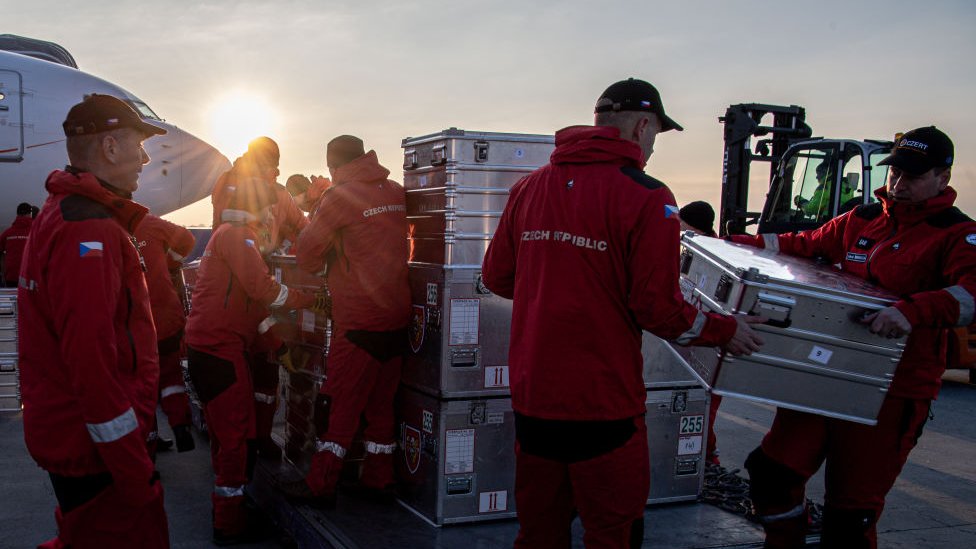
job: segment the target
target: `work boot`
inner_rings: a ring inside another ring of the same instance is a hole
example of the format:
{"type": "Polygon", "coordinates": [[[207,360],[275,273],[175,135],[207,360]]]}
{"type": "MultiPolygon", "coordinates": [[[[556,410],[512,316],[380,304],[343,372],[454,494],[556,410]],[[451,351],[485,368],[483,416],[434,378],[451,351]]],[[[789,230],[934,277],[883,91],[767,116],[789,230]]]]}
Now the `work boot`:
{"type": "Polygon", "coordinates": [[[158,435],[156,442],[156,448],[155,448],[157,452],[169,451],[172,447],[174,443],[173,439],[168,439],[158,435]]]}
{"type": "Polygon", "coordinates": [[[278,488],[289,501],[296,504],[308,505],[312,507],[323,509],[334,509],[336,505],[336,496],[335,492],[329,492],[319,495],[315,494],[304,479],[279,484],[278,488]]]}
{"type": "Polygon", "coordinates": [[[190,425],[177,425],[172,428],[175,440],[177,451],[180,453],[190,451],[195,448],[195,441],[192,434],[190,425]]]}

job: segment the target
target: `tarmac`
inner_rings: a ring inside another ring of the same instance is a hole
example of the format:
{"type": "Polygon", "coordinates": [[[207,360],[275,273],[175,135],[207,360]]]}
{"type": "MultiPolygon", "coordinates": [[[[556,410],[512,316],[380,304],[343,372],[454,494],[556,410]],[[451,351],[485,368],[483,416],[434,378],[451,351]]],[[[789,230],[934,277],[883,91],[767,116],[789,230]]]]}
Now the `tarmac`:
{"type": "MultiPolygon", "coordinates": [[[[886,508],[879,524],[879,548],[976,548],[976,391],[964,371],[947,372],[942,392],[932,408],[933,416],[887,500],[886,508]]],[[[262,463],[250,490],[263,505],[269,505],[290,533],[261,543],[241,546],[265,548],[279,547],[422,548],[468,548],[487,549],[511,547],[518,527],[515,520],[434,528],[400,505],[382,507],[341,497],[336,510],[325,512],[287,505],[273,490],[273,479],[288,472],[275,464],[262,463]]],[[[56,535],[53,514],[55,500],[47,475],[33,463],[24,446],[21,413],[0,413],[0,484],[4,489],[0,504],[0,548],[30,548],[56,535]]],[[[156,461],[164,487],[172,548],[210,548],[210,497],[213,482],[206,436],[197,433],[197,449],[189,453],[163,452],[156,461]]],[[[762,530],[742,517],[699,502],[648,507],[645,517],[644,548],[741,548],[761,546],[762,530]]],[[[758,443],[773,419],[774,408],[727,397],[723,403],[715,426],[724,467],[738,469],[746,456],[758,443]]],[[[815,501],[823,501],[822,471],[810,481],[807,496],[815,501]]],[[[575,524],[573,548],[583,548],[581,527],[575,524]]]]}

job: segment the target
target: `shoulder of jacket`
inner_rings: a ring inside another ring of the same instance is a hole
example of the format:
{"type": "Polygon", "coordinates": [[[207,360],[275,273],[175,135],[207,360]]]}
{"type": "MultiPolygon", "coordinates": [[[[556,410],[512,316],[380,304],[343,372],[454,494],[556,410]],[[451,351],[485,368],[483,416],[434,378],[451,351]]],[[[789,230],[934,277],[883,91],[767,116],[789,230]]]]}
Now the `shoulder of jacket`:
{"type": "Polygon", "coordinates": [[[883,214],[883,206],[880,202],[876,202],[866,205],[860,205],[853,210],[853,215],[866,220],[873,220],[883,214]]]}
{"type": "Polygon", "coordinates": [[[932,215],[926,218],[926,222],[933,227],[945,229],[961,223],[970,222],[974,221],[957,207],[953,206],[932,215]]]}
{"type": "Polygon", "coordinates": [[[82,221],[94,219],[106,219],[112,217],[111,211],[104,205],[84,196],[71,194],[61,200],[59,206],[62,217],[65,221],[82,221]]]}
{"type": "Polygon", "coordinates": [[[619,171],[628,178],[644,188],[651,190],[656,190],[667,187],[664,183],[657,179],[648,175],[638,168],[631,166],[622,166],[619,171]]]}

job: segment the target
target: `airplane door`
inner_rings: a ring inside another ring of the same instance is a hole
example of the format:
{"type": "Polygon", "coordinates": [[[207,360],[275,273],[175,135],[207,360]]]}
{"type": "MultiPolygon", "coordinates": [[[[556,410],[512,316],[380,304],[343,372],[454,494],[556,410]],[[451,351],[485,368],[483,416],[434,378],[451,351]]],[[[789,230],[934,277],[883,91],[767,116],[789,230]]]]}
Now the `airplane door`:
{"type": "Polygon", "coordinates": [[[8,70],[0,70],[0,162],[18,162],[22,160],[24,151],[23,138],[23,122],[21,84],[21,77],[19,73],[8,70]]]}

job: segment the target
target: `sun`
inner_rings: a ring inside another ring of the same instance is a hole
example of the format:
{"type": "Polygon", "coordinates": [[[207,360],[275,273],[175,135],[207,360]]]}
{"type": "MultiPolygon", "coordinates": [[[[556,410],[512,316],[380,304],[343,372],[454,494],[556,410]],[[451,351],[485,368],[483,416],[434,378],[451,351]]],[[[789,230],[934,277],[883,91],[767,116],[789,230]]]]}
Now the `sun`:
{"type": "Polygon", "coordinates": [[[213,137],[213,145],[231,160],[246,152],[248,142],[257,136],[274,134],[276,118],[274,110],[266,99],[259,95],[238,90],[221,97],[209,108],[210,133],[213,137]]]}

